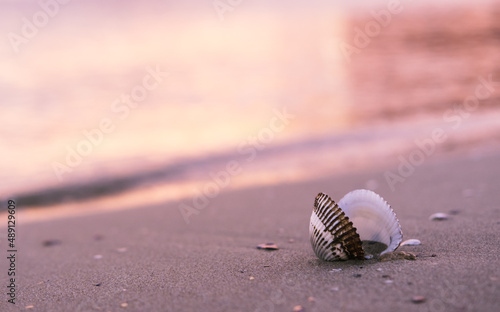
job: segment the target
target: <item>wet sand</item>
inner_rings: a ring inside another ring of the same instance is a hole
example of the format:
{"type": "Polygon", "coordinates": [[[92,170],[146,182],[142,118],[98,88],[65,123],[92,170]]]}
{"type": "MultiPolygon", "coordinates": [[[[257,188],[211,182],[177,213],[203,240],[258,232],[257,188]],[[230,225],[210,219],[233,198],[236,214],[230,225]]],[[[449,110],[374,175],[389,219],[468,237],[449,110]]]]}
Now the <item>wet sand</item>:
{"type": "MultiPolygon", "coordinates": [[[[495,311],[500,303],[500,246],[498,242],[500,226],[499,192],[500,178],[500,152],[490,152],[481,156],[455,156],[430,158],[392,192],[382,176],[386,168],[395,171],[396,166],[308,182],[261,187],[221,193],[200,213],[191,217],[189,226],[185,223],[178,209],[179,201],[152,207],[25,224],[18,220],[18,296],[16,310],[6,303],[5,293],[0,306],[3,311],[17,311],[33,305],[29,311],[291,311],[299,304],[307,311],[495,311]],[[422,241],[421,246],[406,246],[399,249],[416,253],[416,260],[323,262],[316,258],[309,243],[308,224],[314,198],[321,190],[338,199],[352,189],[372,186],[392,205],[401,223],[405,239],[416,238],[422,241]],[[435,212],[452,213],[448,221],[432,221],[427,218],[435,212]],[[257,250],[256,245],[273,241],[281,248],[275,251],[257,250]],[[425,302],[417,304],[410,301],[413,296],[425,296],[425,302]],[[52,246],[43,243],[48,240],[57,240],[52,246]]],[[[0,260],[1,268],[7,268],[6,258],[0,260]]]]}

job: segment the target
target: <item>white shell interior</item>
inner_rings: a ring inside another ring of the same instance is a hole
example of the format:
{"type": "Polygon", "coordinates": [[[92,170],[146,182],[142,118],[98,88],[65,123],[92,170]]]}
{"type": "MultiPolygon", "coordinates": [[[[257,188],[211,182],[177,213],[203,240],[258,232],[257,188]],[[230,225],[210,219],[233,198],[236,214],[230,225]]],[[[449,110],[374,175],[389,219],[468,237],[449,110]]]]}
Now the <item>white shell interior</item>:
{"type": "Polygon", "coordinates": [[[402,234],[398,219],[392,209],[384,199],[372,191],[362,189],[352,191],[345,195],[338,203],[338,204],[355,227],[362,241],[371,241],[383,243],[388,246],[380,255],[394,251],[400,244],[402,240],[402,234]]]}
{"type": "Polygon", "coordinates": [[[421,241],[417,239],[408,239],[406,240],[399,245],[401,246],[414,246],[421,245],[421,241]]]}

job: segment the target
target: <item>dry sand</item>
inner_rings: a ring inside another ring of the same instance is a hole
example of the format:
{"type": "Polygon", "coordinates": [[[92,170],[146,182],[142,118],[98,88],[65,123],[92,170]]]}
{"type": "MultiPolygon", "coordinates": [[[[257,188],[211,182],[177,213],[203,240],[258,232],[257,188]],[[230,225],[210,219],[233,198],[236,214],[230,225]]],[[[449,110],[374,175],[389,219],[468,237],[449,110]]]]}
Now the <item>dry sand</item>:
{"type": "MultiPolygon", "coordinates": [[[[33,305],[29,311],[291,311],[299,304],[307,311],[497,311],[500,301],[500,246],[499,242],[500,222],[500,152],[478,157],[461,156],[444,159],[429,159],[392,193],[383,179],[383,169],[303,183],[271,186],[226,192],[213,199],[209,207],[192,217],[189,225],[185,224],[175,202],[159,206],[27,224],[18,226],[18,297],[15,310],[6,300],[5,290],[0,305],[2,311],[17,311],[33,305]],[[314,198],[318,192],[323,191],[338,199],[352,189],[366,187],[367,182],[392,205],[401,223],[405,239],[418,237],[423,243],[419,246],[405,246],[400,249],[418,254],[417,260],[323,262],[316,258],[309,243],[308,224],[314,198]],[[431,221],[427,218],[434,212],[454,212],[447,221],[431,221]],[[256,245],[272,241],[281,248],[276,251],[257,250],[256,245]],[[424,296],[426,301],[419,304],[410,302],[413,296],[424,296]],[[44,246],[45,240],[59,240],[60,244],[44,246]]],[[[3,255],[0,264],[3,272],[8,268],[3,255]]],[[[2,275],[2,285],[5,286],[5,271],[2,275]]]]}

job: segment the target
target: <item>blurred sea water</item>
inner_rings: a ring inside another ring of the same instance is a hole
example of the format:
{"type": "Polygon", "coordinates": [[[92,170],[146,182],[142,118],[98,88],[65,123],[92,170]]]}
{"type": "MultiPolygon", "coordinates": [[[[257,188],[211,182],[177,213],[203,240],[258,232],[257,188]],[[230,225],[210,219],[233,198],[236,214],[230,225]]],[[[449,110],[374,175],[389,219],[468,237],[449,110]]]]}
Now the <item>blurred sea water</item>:
{"type": "Polygon", "coordinates": [[[402,1],[403,11],[388,16],[389,20],[363,47],[355,45],[361,31],[374,21],[388,5],[381,1],[369,8],[355,9],[323,4],[320,8],[295,6],[284,11],[277,5],[270,7],[242,3],[225,12],[222,18],[208,1],[201,10],[175,6],[168,2],[154,2],[148,7],[130,2],[75,2],[63,5],[33,37],[15,48],[7,35],[22,32],[24,18],[32,19],[41,8],[36,4],[7,2],[2,4],[0,28],[5,35],[0,47],[0,90],[3,100],[0,106],[0,145],[2,152],[0,198],[18,198],[23,206],[50,206],[97,199],[108,201],[102,206],[138,205],[189,196],[213,179],[213,174],[225,170],[229,162],[237,162],[239,170],[227,188],[303,180],[380,165],[397,167],[397,157],[415,149],[415,140],[429,138],[434,129],[443,128],[448,138],[437,150],[443,152],[456,150],[469,153],[486,148],[498,147],[500,139],[499,83],[492,82],[494,90],[472,110],[463,110],[463,102],[485,80],[500,81],[498,57],[500,49],[500,5],[485,4],[475,7],[455,5],[414,6],[402,1]],[[358,51],[347,56],[340,46],[355,46],[358,51]]]}

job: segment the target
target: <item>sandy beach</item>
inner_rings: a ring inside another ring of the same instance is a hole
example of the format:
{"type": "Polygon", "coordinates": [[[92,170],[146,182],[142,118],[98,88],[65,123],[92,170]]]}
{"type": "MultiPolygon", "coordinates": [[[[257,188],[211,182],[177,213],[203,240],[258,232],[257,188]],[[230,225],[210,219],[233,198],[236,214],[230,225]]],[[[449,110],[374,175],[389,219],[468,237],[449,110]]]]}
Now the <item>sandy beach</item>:
{"type": "Polygon", "coordinates": [[[224,1],[234,5],[223,14],[209,1],[189,1],[182,5],[169,1],[74,1],[6,2],[0,5],[0,32],[5,35],[0,54],[0,93],[5,104],[0,106],[0,224],[0,286],[0,311],[256,311],[497,311],[500,304],[500,126],[499,5],[493,1],[461,2],[402,1],[400,7],[391,1],[290,1],[271,4],[257,1],[224,1]],[[422,245],[401,247],[397,250],[415,254],[414,259],[323,262],[315,256],[309,240],[309,222],[316,194],[324,192],[337,201],[350,190],[367,188],[377,192],[391,204],[401,224],[404,239],[419,239],[422,245]],[[8,200],[16,201],[15,232],[8,226],[8,200]],[[280,249],[270,251],[255,248],[262,243],[275,243],[280,249]],[[448,220],[436,221],[428,218],[435,213],[448,213],[448,220]],[[188,206],[197,208],[188,218],[180,212],[188,206]],[[194,195],[203,193],[206,199],[193,202],[194,195]],[[220,182],[220,174],[230,176],[230,181],[220,182]]]}
{"type": "MultiPolygon", "coordinates": [[[[498,243],[500,217],[498,188],[500,184],[500,152],[481,155],[430,158],[392,192],[383,178],[384,168],[348,175],[336,176],[311,182],[260,187],[221,193],[198,215],[193,216],[187,226],[178,210],[178,202],[90,216],[39,222],[18,226],[18,288],[16,305],[1,303],[3,311],[27,310],[32,311],[292,311],[298,304],[307,311],[495,311],[500,303],[500,247],[498,243]],[[416,238],[422,241],[421,246],[404,246],[399,249],[417,254],[416,260],[323,262],[314,255],[309,242],[308,224],[315,195],[322,190],[337,199],[353,189],[366,187],[367,182],[393,206],[401,223],[405,239],[416,238]],[[281,249],[274,251],[257,250],[256,245],[273,241],[281,249]],[[450,213],[450,219],[443,221],[430,221],[429,216],[436,212],[450,213]],[[425,296],[425,302],[417,304],[410,300],[415,296],[425,296]]],[[[2,257],[1,268],[7,268],[6,257],[2,257]]]]}

